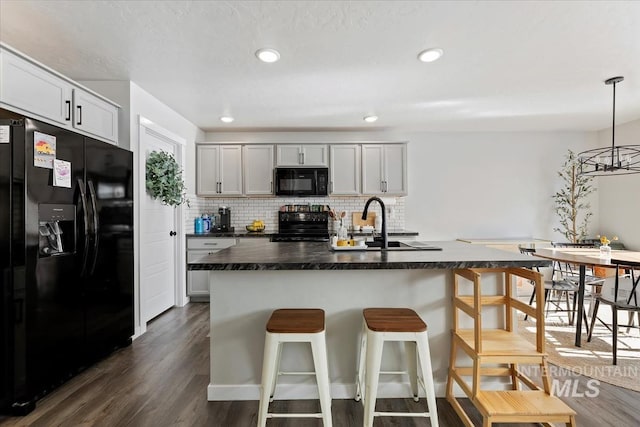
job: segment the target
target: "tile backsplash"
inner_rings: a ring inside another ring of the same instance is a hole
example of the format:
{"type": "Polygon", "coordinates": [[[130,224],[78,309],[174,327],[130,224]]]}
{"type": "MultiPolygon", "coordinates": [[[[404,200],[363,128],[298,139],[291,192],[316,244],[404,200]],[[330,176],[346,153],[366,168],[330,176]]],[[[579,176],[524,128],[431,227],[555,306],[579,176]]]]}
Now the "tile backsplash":
{"type": "MultiPolygon", "coordinates": [[[[190,207],[185,205],[183,209],[185,225],[185,233],[194,233],[194,219],[203,214],[217,214],[219,206],[227,206],[231,212],[231,225],[238,231],[245,231],[245,226],[251,224],[253,220],[260,219],[264,221],[266,228],[266,232],[278,232],[278,212],[283,205],[306,204],[312,205],[316,204],[328,205],[337,212],[346,211],[344,224],[350,228],[352,220],[351,216],[353,211],[362,212],[368,197],[311,197],[297,198],[293,197],[249,198],[202,198],[191,194],[187,196],[190,201],[190,207]]],[[[387,209],[387,230],[404,230],[404,197],[382,197],[387,209]]],[[[381,216],[380,205],[374,202],[370,205],[370,209],[381,216]]]]}

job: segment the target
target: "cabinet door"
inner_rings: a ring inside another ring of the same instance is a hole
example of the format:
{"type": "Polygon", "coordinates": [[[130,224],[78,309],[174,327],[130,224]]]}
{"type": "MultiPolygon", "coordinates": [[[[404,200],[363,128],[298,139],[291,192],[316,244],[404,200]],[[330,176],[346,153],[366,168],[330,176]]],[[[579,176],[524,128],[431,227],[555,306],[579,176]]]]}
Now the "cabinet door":
{"type": "Polygon", "coordinates": [[[219,177],[220,187],[220,195],[226,195],[237,196],[242,195],[243,190],[242,173],[242,147],[239,145],[220,145],[220,155],[219,177]]]}
{"type": "Polygon", "coordinates": [[[204,270],[205,271],[192,270],[194,271],[187,271],[187,295],[195,301],[207,301],[210,295],[209,286],[209,276],[208,271],[204,270]]]}
{"type": "Polygon", "coordinates": [[[71,120],[72,85],[68,82],[29,62],[3,49],[0,49],[0,101],[8,106],[17,108],[28,114],[36,115],[53,121],[65,127],[70,126],[71,120]]]}
{"type": "Polygon", "coordinates": [[[218,195],[219,188],[218,171],[220,162],[219,157],[219,145],[196,145],[196,193],[201,196],[213,196],[218,195]]]}
{"type": "Polygon", "coordinates": [[[118,109],[113,105],[79,88],[73,89],[73,125],[75,128],[97,136],[117,143],[118,127],[118,109]]]}
{"type": "Polygon", "coordinates": [[[362,145],[362,194],[383,194],[383,168],[384,148],[384,144],[374,144],[370,145],[362,145]]]}
{"type": "Polygon", "coordinates": [[[331,145],[330,150],[330,158],[331,162],[330,175],[331,173],[330,184],[331,194],[336,195],[356,195],[360,194],[360,170],[361,158],[359,145],[350,144],[348,145],[331,145]]]}
{"type": "Polygon", "coordinates": [[[300,145],[277,145],[277,161],[276,159],[277,166],[297,166],[302,164],[302,153],[300,145]]]}
{"type": "Polygon", "coordinates": [[[302,145],[302,163],[306,166],[327,166],[328,164],[327,159],[328,161],[327,151],[328,153],[328,145],[302,145]]]}
{"type": "Polygon", "coordinates": [[[383,182],[384,192],[388,194],[401,195],[407,195],[407,180],[406,165],[407,161],[406,150],[407,148],[405,144],[389,144],[384,146],[384,177],[383,182]]]}
{"type": "MultiPolygon", "coordinates": [[[[236,245],[236,239],[228,238],[189,237],[187,240],[187,263],[193,262],[208,255],[216,253],[223,249],[236,245]]],[[[209,289],[209,284],[208,271],[195,271],[187,271],[187,295],[195,300],[204,301],[208,300],[210,294],[209,289]]]]}
{"type": "Polygon", "coordinates": [[[244,195],[273,195],[274,145],[246,145],[243,150],[244,190],[244,195]]]}

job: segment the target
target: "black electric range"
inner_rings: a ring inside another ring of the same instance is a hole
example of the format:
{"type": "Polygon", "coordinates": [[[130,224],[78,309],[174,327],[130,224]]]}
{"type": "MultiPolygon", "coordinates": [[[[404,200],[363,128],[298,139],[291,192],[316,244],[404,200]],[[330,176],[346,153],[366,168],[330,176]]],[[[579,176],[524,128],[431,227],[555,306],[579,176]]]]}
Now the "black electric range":
{"type": "Polygon", "coordinates": [[[311,241],[320,242],[325,241],[329,241],[328,222],[328,212],[279,212],[278,225],[278,233],[271,236],[271,241],[278,242],[288,242],[311,241]]]}

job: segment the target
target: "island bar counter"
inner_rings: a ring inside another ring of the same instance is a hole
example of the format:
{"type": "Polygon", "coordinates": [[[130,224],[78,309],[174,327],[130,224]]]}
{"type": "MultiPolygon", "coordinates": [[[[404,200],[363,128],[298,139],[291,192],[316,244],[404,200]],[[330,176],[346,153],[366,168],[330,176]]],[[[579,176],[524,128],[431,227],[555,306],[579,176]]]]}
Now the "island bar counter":
{"type": "MultiPolygon", "coordinates": [[[[208,400],[259,400],[265,325],[272,311],[278,308],[321,308],[325,310],[327,346],[332,398],[353,398],[363,307],[408,307],[413,309],[427,322],[437,396],[443,397],[447,377],[451,335],[452,299],[452,268],[496,268],[548,266],[551,262],[539,258],[453,241],[427,243],[441,247],[442,251],[330,251],[326,243],[302,242],[267,242],[262,239],[248,239],[232,247],[195,261],[187,267],[191,270],[210,270],[210,382],[208,388],[208,400]]],[[[313,377],[284,376],[279,378],[276,399],[318,397],[313,377]]],[[[282,349],[281,371],[311,371],[313,366],[308,348],[303,344],[289,344],[282,349]]],[[[378,397],[405,397],[411,395],[405,378],[392,375],[381,377],[378,397]]],[[[403,353],[392,345],[385,347],[382,370],[396,370],[404,365],[403,353]]],[[[498,312],[490,312],[482,319],[486,326],[497,326],[498,312]]],[[[483,286],[493,287],[500,286],[500,280],[485,282],[483,274],[483,286]]]]}

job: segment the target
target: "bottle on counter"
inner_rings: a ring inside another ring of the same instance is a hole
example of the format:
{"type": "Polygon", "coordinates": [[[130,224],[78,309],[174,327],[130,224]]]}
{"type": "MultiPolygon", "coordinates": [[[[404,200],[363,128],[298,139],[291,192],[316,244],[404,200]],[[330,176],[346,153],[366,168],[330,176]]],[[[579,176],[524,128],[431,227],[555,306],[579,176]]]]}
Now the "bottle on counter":
{"type": "Polygon", "coordinates": [[[196,217],[194,223],[194,233],[199,234],[204,233],[204,222],[202,218],[200,217],[196,217]]]}
{"type": "Polygon", "coordinates": [[[382,228],[382,217],[380,216],[376,216],[374,222],[374,227],[376,232],[380,233],[382,228]]]}

